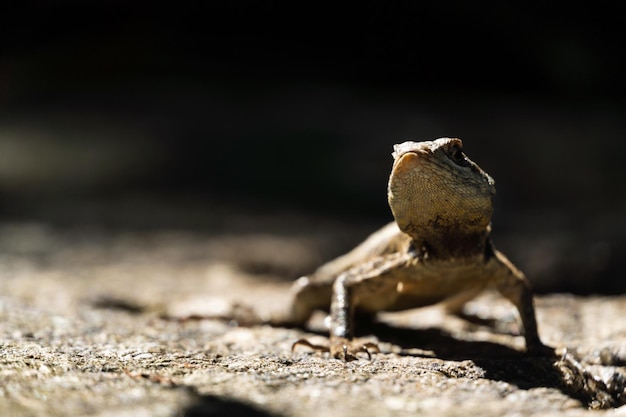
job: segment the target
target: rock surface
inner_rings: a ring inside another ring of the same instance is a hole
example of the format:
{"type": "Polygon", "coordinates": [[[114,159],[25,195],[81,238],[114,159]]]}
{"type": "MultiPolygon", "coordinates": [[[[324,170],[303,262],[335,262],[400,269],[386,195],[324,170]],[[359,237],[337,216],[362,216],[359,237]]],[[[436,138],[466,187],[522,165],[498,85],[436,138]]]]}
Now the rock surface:
{"type": "Polygon", "coordinates": [[[437,307],[382,316],[379,322],[362,328],[363,336],[378,342],[382,351],[372,358],[344,363],[301,346],[291,352],[292,343],[302,336],[321,343],[326,342],[322,316],[313,318],[310,330],[239,326],[232,322],[202,318],[227,314],[235,301],[252,305],[263,313],[287,301],[289,284],[284,275],[307,268],[318,260],[311,254],[324,242],[314,239],[256,234],[215,235],[176,231],[105,231],[97,229],[62,230],[41,224],[19,224],[0,226],[0,416],[130,415],[169,416],[233,415],[239,413],[256,416],[403,416],[407,414],[437,416],[477,415],[490,416],[514,415],[537,416],[625,415],[623,384],[626,377],[626,296],[572,296],[561,293],[537,297],[540,332],[547,344],[567,349],[583,370],[556,358],[529,358],[519,353],[523,343],[511,305],[489,293],[467,306],[472,322],[444,315],[437,307]]]}

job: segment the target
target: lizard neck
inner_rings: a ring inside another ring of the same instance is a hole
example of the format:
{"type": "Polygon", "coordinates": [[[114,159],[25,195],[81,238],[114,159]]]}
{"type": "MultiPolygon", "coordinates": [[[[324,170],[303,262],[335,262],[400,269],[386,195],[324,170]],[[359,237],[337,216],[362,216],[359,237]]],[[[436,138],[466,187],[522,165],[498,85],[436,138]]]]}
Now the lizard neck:
{"type": "Polygon", "coordinates": [[[473,258],[479,256],[484,256],[490,247],[490,227],[485,228],[487,229],[470,233],[447,233],[427,235],[412,236],[411,248],[422,258],[431,260],[436,259],[444,260],[466,258],[473,258]]]}

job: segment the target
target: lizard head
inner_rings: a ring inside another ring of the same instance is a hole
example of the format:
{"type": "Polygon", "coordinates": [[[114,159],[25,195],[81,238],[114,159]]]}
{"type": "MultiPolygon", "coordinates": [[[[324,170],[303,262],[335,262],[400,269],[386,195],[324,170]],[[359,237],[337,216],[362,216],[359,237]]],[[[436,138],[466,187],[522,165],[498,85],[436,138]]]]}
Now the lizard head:
{"type": "Polygon", "coordinates": [[[485,232],[489,226],[493,210],[492,198],[495,193],[494,180],[463,153],[462,140],[453,138],[443,138],[432,141],[418,142],[405,142],[394,146],[394,162],[388,185],[388,201],[395,219],[400,229],[418,241],[432,237],[449,241],[455,238],[485,232]]]}

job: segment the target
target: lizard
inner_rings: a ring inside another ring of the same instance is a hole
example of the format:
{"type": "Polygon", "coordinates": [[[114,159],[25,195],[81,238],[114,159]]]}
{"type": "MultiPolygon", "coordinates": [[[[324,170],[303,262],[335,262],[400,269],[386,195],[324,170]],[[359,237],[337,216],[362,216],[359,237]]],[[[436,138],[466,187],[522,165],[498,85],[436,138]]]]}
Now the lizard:
{"type": "Polygon", "coordinates": [[[293,283],[291,303],[287,310],[269,320],[270,325],[304,327],[316,309],[330,311],[330,334],[328,347],[314,345],[303,338],[295,343],[329,351],[332,356],[346,361],[356,359],[358,353],[378,349],[374,343],[362,343],[352,337],[356,311],[372,315],[384,311],[400,311],[443,302],[448,311],[460,313],[464,304],[488,288],[494,288],[516,307],[523,327],[527,353],[540,355],[551,354],[555,351],[542,343],[538,334],[532,290],[526,277],[505,255],[495,249],[491,237],[491,221],[495,191],[495,180],[464,154],[462,141],[457,138],[440,138],[435,140],[418,142],[408,141],[394,145],[392,168],[388,183],[388,201],[394,220],[371,235],[351,251],[321,266],[310,275],[301,277],[293,283]]]}

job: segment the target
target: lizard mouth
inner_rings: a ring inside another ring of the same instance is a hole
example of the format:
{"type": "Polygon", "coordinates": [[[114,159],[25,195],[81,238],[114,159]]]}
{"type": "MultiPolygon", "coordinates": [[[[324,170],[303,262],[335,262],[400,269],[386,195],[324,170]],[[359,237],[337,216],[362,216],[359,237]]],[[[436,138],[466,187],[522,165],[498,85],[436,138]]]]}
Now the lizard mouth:
{"type": "Polygon", "coordinates": [[[441,162],[429,157],[433,152],[429,149],[417,149],[409,143],[408,146],[402,146],[406,144],[395,145],[392,155],[394,157],[393,170],[396,174],[407,173],[412,170],[415,175],[418,172],[422,172],[428,166],[432,165],[447,169],[441,162]]]}
{"type": "Polygon", "coordinates": [[[401,152],[395,152],[394,156],[395,158],[392,170],[396,175],[403,176],[413,176],[415,179],[420,178],[427,180],[436,175],[435,172],[439,172],[439,177],[452,169],[444,161],[440,161],[430,157],[432,153],[430,150],[414,149],[405,149],[401,152]]]}
{"type": "Polygon", "coordinates": [[[409,150],[400,154],[394,154],[395,160],[393,166],[393,171],[397,177],[397,175],[403,176],[409,174],[409,172],[414,171],[420,164],[423,159],[419,153],[413,150],[409,150]]]}
{"type": "Polygon", "coordinates": [[[422,153],[415,148],[415,142],[405,142],[403,143],[394,145],[394,149],[392,155],[395,161],[396,161],[406,154],[411,153],[416,155],[422,153]]]}

